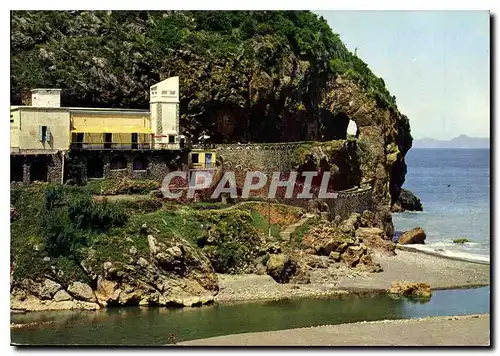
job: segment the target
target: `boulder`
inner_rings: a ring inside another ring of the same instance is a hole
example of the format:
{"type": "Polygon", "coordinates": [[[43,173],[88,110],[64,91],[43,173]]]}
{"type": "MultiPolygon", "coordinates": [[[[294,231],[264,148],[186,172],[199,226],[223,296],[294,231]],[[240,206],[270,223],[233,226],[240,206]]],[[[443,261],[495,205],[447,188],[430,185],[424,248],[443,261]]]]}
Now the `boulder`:
{"type": "Polygon", "coordinates": [[[355,230],[359,227],[360,219],[361,215],[357,213],[352,213],[350,217],[339,224],[339,229],[344,233],[349,234],[353,234],[355,230]]]}
{"type": "Polygon", "coordinates": [[[383,230],[375,227],[359,227],[355,233],[355,237],[361,242],[371,249],[382,253],[388,256],[395,256],[395,251],[396,245],[391,241],[387,239],[383,230]]]}
{"type": "Polygon", "coordinates": [[[410,191],[405,189],[401,189],[399,196],[395,203],[396,204],[404,211],[404,210],[413,211],[423,211],[423,207],[419,198],[416,196],[410,191]]]}
{"type": "Polygon", "coordinates": [[[339,262],[341,257],[341,254],[340,253],[336,251],[332,251],[329,256],[329,259],[333,260],[335,262],[339,262]]]}
{"type": "Polygon", "coordinates": [[[267,274],[271,276],[276,282],[281,283],[288,283],[291,277],[296,271],[296,264],[291,260],[289,256],[282,254],[272,254],[266,264],[266,268],[267,274]]]}
{"type": "Polygon", "coordinates": [[[349,246],[344,253],[341,254],[341,258],[344,263],[348,266],[350,267],[354,267],[359,263],[361,258],[366,252],[366,250],[361,246],[349,246]]]}
{"type": "Polygon", "coordinates": [[[328,258],[324,256],[320,256],[312,255],[308,258],[307,263],[307,265],[313,268],[328,268],[328,258]]]}
{"type": "Polygon", "coordinates": [[[72,300],[72,297],[64,290],[62,289],[55,293],[54,297],[53,295],[53,300],[57,302],[61,301],[65,301],[72,300]]]}
{"type": "Polygon", "coordinates": [[[58,291],[62,289],[62,287],[60,284],[49,279],[45,279],[43,283],[42,284],[40,292],[40,297],[43,299],[51,299],[58,291]]]}
{"type": "Polygon", "coordinates": [[[297,267],[297,271],[295,273],[291,278],[289,282],[295,284],[309,284],[310,282],[310,274],[308,270],[305,266],[298,265],[297,267]]]}
{"type": "Polygon", "coordinates": [[[363,227],[372,227],[374,223],[375,215],[374,213],[368,210],[365,210],[361,215],[360,222],[360,226],[363,227]]]}
{"type": "Polygon", "coordinates": [[[431,298],[432,294],[431,286],[426,283],[416,283],[401,281],[392,282],[391,287],[389,291],[390,294],[394,294],[406,296],[410,296],[426,298],[431,298]]]}
{"type": "Polygon", "coordinates": [[[72,283],[67,289],[68,292],[76,299],[87,301],[95,301],[96,299],[91,287],[88,284],[80,282],[76,282],[72,283]]]}
{"type": "Polygon", "coordinates": [[[399,237],[398,243],[403,245],[408,244],[423,244],[425,243],[426,235],[424,231],[421,227],[417,227],[413,229],[405,232],[399,237]]]}

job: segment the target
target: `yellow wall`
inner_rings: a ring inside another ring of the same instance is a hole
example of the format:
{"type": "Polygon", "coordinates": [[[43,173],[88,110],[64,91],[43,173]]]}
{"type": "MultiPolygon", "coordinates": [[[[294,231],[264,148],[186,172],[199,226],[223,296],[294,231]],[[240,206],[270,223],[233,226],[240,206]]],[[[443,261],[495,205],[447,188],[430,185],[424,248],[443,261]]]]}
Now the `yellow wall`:
{"type": "Polygon", "coordinates": [[[148,116],[143,113],[131,114],[109,113],[85,113],[71,112],[71,129],[83,132],[88,132],[99,133],[97,132],[120,133],[145,132],[145,130],[151,131],[149,115],[148,116]]]}
{"type": "Polygon", "coordinates": [[[216,153],[211,151],[199,151],[193,150],[189,155],[189,163],[191,168],[196,169],[204,169],[206,161],[205,156],[206,153],[211,153],[212,155],[211,164],[212,162],[212,168],[215,168],[216,157],[216,153]],[[192,163],[192,154],[198,154],[199,158],[198,163],[192,163]]]}
{"type": "Polygon", "coordinates": [[[11,112],[11,114],[18,115],[18,128],[11,129],[11,147],[17,147],[22,150],[65,150],[69,149],[70,137],[69,112],[63,110],[51,108],[46,108],[28,109],[20,108],[11,112]],[[39,126],[47,126],[50,130],[52,139],[42,143],[39,138],[39,126]]]}

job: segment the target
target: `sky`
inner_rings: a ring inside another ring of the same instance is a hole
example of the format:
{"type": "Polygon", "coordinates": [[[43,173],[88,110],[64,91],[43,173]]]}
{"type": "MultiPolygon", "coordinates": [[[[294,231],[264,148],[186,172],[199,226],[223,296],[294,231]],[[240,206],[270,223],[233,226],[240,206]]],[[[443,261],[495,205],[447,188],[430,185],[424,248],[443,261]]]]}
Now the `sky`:
{"type": "Polygon", "coordinates": [[[426,137],[440,139],[449,139],[464,134],[475,137],[490,137],[490,42],[489,13],[485,11],[315,11],[318,15],[322,15],[352,53],[357,46],[357,56],[364,60],[376,75],[383,78],[391,94],[396,96],[396,100],[399,110],[409,117],[412,136],[417,139],[426,137]]]}

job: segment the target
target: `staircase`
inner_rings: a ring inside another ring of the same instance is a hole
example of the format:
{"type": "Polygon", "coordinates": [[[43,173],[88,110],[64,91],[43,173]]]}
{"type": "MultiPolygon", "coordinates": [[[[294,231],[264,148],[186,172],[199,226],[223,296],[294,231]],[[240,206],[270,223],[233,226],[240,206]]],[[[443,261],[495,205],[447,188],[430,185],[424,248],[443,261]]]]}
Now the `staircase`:
{"type": "Polygon", "coordinates": [[[295,223],[288,226],[282,231],[280,233],[280,237],[281,237],[283,241],[291,242],[295,232],[297,228],[298,228],[305,224],[307,221],[316,216],[313,214],[305,214],[305,215],[302,219],[295,223]]]}

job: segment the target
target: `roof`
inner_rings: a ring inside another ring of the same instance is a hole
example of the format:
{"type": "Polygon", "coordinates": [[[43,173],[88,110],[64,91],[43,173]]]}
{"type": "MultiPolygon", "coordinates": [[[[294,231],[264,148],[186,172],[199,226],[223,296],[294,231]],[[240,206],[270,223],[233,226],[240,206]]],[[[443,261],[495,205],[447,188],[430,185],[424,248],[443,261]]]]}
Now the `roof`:
{"type": "Polygon", "coordinates": [[[139,109],[117,108],[103,108],[81,107],[48,107],[26,106],[11,106],[10,109],[11,111],[20,109],[27,110],[48,110],[63,111],[93,113],[111,113],[134,114],[141,114],[139,113],[150,115],[150,110],[139,109]]]}

